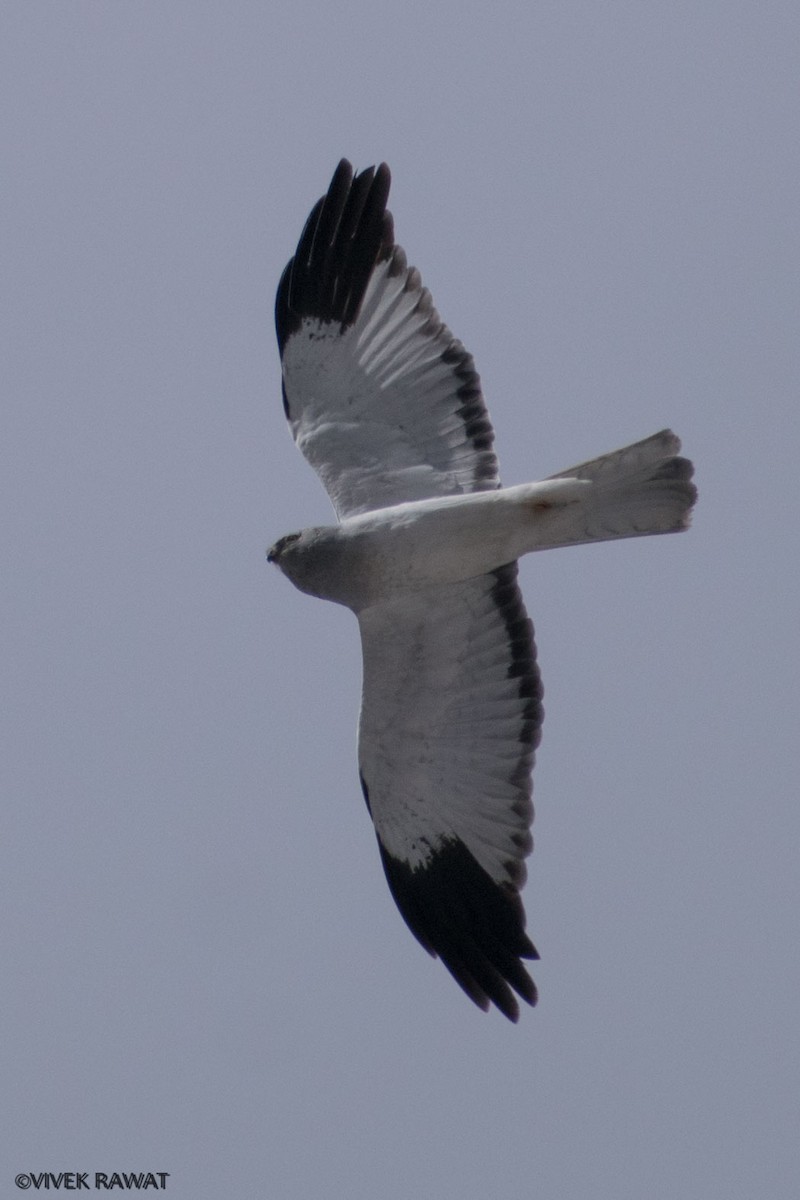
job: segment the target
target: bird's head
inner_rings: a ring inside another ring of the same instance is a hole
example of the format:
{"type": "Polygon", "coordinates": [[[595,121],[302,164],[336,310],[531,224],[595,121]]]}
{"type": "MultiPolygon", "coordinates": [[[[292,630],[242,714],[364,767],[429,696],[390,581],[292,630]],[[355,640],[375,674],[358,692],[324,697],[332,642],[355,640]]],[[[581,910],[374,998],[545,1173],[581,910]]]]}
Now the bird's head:
{"type": "Polygon", "coordinates": [[[278,539],[270,548],[267,553],[267,561],[280,567],[283,554],[289,547],[299,542],[303,536],[302,532],[296,532],[284,536],[278,539]]]}
{"type": "Polygon", "coordinates": [[[279,538],[267,552],[267,560],[277,566],[286,577],[301,591],[340,603],[349,604],[351,588],[349,582],[350,570],[338,527],[310,527],[279,538]]]}

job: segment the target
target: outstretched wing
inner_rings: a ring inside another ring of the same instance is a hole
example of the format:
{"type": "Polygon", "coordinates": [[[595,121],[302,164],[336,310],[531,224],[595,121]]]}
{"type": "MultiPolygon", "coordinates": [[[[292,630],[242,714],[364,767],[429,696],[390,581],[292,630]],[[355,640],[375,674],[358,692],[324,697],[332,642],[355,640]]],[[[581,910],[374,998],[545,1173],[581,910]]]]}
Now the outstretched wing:
{"type": "Polygon", "coordinates": [[[340,518],[406,501],[499,487],[492,429],[471,357],[440,320],[416,268],[408,268],[404,252],[394,242],[392,217],[386,210],[391,175],[385,163],[354,176],[351,164],[342,159],[325,196],[313,207],[294,255],[283,273],[276,298],[276,330],[282,359],[284,406],[296,443],[321,478],[340,518]]]}
{"type": "Polygon", "coordinates": [[[524,931],[525,916],[519,893],[525,879],[525,859],[532,849],[531,768],[543,718],[542,695],[531,625],[518,588],[515,563],[466,582],[432,587],[359,612],[364,664],[364,678],[358,752],[363,788],[375,826],[387,881],[403,916],[422,946],[441,960],[471,999],[486,1010],[492,1002],[512,1021],[519,1016],[514,990],[531,1005],[536,1002],[536,988],[520,959],[539,957],[524,931]]]}

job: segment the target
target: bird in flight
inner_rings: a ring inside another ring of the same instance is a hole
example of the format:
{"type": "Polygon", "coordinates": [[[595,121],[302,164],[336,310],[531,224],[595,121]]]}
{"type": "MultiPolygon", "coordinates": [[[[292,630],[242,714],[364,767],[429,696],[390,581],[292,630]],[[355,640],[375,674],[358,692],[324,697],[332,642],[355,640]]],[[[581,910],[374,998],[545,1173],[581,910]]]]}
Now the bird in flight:
{"type": "Polygon", "coordinates": [[[696,495],[691,462],[679,456],[680,440],[668,430],[535,483],[501,487],[491,425],[472,357],[442,322],[420,277],[396,242],[387,202],[391,176],[386,164],[357,173],[342,159],[325,194],[313,208],[278,286],[275,317],[282,367],[284,409],[295,441],[332,499],[338,522],[280,537],[267,554],[299,590],[350,607],[359,623],[364,663],[358,751],[361,782],[390,890],[410,930],[429,953],[439,958],[470,999],[485,1011],[493,1004],[512,1021],[519,1019],[518,997],[534,1006],[538,992],[522,961],[539,958],[526,930],[521,891],[532,846],[531,771],[543,721],[542,690],[532,629],[517,582],[517,559],[523,554],[552,547],[685,530],[696,495]]]}

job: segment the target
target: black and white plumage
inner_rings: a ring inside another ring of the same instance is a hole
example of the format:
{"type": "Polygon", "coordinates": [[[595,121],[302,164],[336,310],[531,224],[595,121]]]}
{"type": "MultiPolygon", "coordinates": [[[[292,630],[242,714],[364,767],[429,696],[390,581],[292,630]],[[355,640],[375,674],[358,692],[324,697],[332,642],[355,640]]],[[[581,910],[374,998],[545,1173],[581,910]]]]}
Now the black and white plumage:
{"type": "Polygon", "coordinates": [[[540,482],[501,489],[490,421],[472,358],[441,321],[421,280],[394,241],[392,218],[386,209],[391,175],[385,164],[356,175],[344,159],[311,214],[277,291],[276,326],[282,362],[284,406],[293,437],[331,496],[339,523],[281,537],[267,556],[302,590],[349,606],[360,622],[364,672],[358,748],[361,779],[390,889],[412,932],[430,953],[439,957],[470,998],[484,1010],[494,1003],[511,1021],[518,1018],[517,996],[535,1005],[537,990],[522,961],[539,957],[527,934],[520,892],[532,843],[531,769],[544,715],[533,633],[517,583],[517,557],[540,548],[683,530],[695,499],[691,463],[677,456],[679,441],[669,430],[540,482]]]}

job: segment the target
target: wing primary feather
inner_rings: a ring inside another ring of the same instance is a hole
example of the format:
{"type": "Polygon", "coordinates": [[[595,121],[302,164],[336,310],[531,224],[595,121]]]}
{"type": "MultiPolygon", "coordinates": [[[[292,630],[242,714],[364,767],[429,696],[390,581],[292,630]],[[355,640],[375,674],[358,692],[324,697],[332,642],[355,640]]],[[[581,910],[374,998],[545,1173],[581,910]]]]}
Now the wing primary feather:
{"type": "Polygon", "coordinates": [[[334,203],[326,203],[323,210],[325,216],[330,209],[330,218],[319,232],[319,271],[323,288],[320,306],[321,311],[328,312],[343,320],[351,283],[348,270],[348,262],[359,227],[359,222],[374,176],[374,168],[369,168],[358,174],[351,174],[347,191],[335,197],[334,203]]]}
{"type": "Polygon", "coordinates": [[[334,173],[328,191],[313,207],[304,227],[295,254],[282,275],[276,299],[275,313],[276,331],[281,355],[289,337],[299,329],[304,318],[315,318],[324,322],[339,323],[344,329],[356,320],[372,272],[379,257],[388,255],[393,245],[393,222],[386,208],[391,179],[386,163],[354,175],[351,163],[342,158],[334,173]]]}
{"type": "Polygon", "coordinates": [[[370,187],[359,215],[358,227],[350,238],[346,261],[343,265],[342,275],[350,284],[341,319],[344,326],[349,326],[356,321],[373,269],[378,261],[388,256],[393,246],[394,236],[392,216],[386,209],[391,180],[388,165],[380,164],[370,182],[370,187]]]}
{"type": "Polygon", "coordinates": [[[459,839],[452,839],[438,850],[427,867],[414,869],[387,853],[378,839],[381,857],[390,891],[412,933],[430,954],[439,958],[468,996],[485,1011],[492,1002],[509,1020],[516,1022],[520,1014],[514,991],[531,1006],[537,1003],[537,990],[521,959],[538,959],[538,953],[524,931],[524,909],[516,891],[496,885],[459,839]]]}
{"type": "MultiPolygon", "coordinates": [[[[332,260],[335,237],[341,224],[343,212],[353,193],[354,179],[352,165],[343,158],[336,168],[326,195],[321,201],[321,207],[307,256],[302,254],[302,238],[298,252],[306,277],[315,289],[313,296],[313,307],[324,308],[329,306],[333,298],[335,283],[332,260]]],[[[300,297],[292,295],[292,303],[300,306],[300,297]]]]}
{"type": "Polygon", "coordinates": [[[319,282],[309,265],[317,226],[325,200],[324,196],[314,205],[304,226],[295,255],[288,262],[280,281],[276,297],[275,315],[276,333],[281,356],[287,339],[300,328],[304,309],[316,309],[315,298],[319,282]]]}

